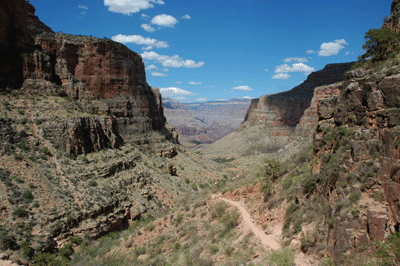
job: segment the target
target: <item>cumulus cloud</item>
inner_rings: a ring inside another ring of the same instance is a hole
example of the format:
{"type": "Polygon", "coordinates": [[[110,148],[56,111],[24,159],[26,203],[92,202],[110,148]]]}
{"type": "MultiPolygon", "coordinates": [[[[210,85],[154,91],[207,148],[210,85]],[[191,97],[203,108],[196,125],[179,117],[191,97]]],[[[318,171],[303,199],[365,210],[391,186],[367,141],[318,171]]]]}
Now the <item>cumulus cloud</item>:
{"type": "Polygon", "coordinates": [[[151,49],[152,49],[153,46],[159,48],[168,48],[169,46],[167,42],[163,41],[159,41],[155,39],[147,38],[144,37],[139,35],[125,35],[119,34],[117,35],[112,37],[112,40],[125,44],[128,43],[134,43],[138,45],[144,45],[149,46],[145,48],[146,50],[151,49]]]}
{"type": "Polygon", "coordinates": [[[292,57],[288,57],[290,58],[286,58],[282,61],[286,63],[296,62],[300,62],[305,63],[303,62],[308,62],[308,59],[306,58],[292,57]]]}
{"type": "Polygon", "coordinates": [[[246,96],[242,97],[242,99],[252,99],[254,98],[249,96],[246,96]]]}
{"type": "Polygon", "coordinates": [[[154,17],[151,21],[151,23],[157,25],[161,27],[171,27],[171,28],[175,26],[178,22],[178,20],[172,16],[164,14],[160,15],[158,15],[154,17]]]}
{"type": "Polygon", "coordinates": [[[273,76],[272,75],[272,79],[277,79],[286,80],[290,78],[292,76],[286,73],[280,73],[282,74],[277,74],[273,76]]]}
{"type": "Polygon", "coordinates": [[[188,91],[182,89],[177,87],[167,87],[165,88],[160,88],[160,93],[161,93],[163,97],[184,96],[188,96],[195,95],[195,93],[188,91]]]}
{"type": "Polygon", "coordinates": [[[206,101],[209,99],[205,98],[200,98],[196,99],[196,101],[206,101]]]}
{"type": "Polygon", "coordinates": [[[204,62],[200,62],[196,63],[195,61],[191,60],[185,60],[181,58],[177,55],[171,56],[157,54],[156,52],[152,51],[148,52],[144,52],[141,57],[146,60],[156,61],[160,63],[165,67],[169,67],[178,68],[182,67],[191,68],[197,68],[202,66],[206,63],[204,62]]]}
{"type": "Polygon", "coordinates": [[[200,82],[189,82],[189,84],[194,85],[199,85],[202,83],[200,82]]]}
{"type": "Polygon", "coordinates": [[[253,89],[251,87],[247,86],[236,86],[238,87],[233,87],[232,90],[239,90],[248,91],[252,91],[253,89]]]}
{"type": "Polygon", "coordinates": [[[151,26],[149,24],[143,23],[145,24],[141,24],[141,28],[142,28],[146,31],[151,33],[157,30],[155,29],[151,26]]]}
{"type": "Polygon", "coordinates": [[[158,69],[157,66],[156,66],[153,64],[149,66],[145,69],[147,70],[151,70],[158,69]]]}
{"type": "Polygon", "coordinates": [[[273,72],[276,74],[280,74],[290,72],[303,72],[308,75],[309,74],[315,70],[314,68],[307,65],[303,63],[294,63],[296,64],[292,64],[292,66],[285,64],[277,66],[275,71],[273,72]]]}
{"type": "Polygon", "coordinates": [[[305,52],[308,54],[310,54],[317,53],[317,52],[313,50],[309,50],[305,52]]]}
{"type": "Polygon", "coordinates": [[[108,10],[112,12],[121,13],[125,15],[129,15],[132,13],[136,13],[144,9],[152,8],[155,6],[152,4],[161,4],[159,5],[165,4],[163,0],[104,0],[104,5],[106,6],[110,6],[108,10]]]}
{"type": "Polygon", "coordinates": [[[151,75],[157,77],[164,77],[168,76],[168,74],[157,72],[152,72],[151,75]]]}
{"type": "Polygon", "coordinates": [[[187,14],[181,17],[183,19],[191,19],[191,16],[187,14]]]}
{"type": "Polygon", "coordinates": [[[319,56],[328,56],[337,55],[340,51],[346,47],[343,46],[349,44],[343,39],[339,39],[341,40],[336,40],[333,42],[323,43],[320,48],[320,50],[318,53],[319,56]]]}
{"type": "Polygon", "coordinates": [[[88,7],[83,5],[78,5],[79,8],[86,10],[88,10],[88,7]]]}

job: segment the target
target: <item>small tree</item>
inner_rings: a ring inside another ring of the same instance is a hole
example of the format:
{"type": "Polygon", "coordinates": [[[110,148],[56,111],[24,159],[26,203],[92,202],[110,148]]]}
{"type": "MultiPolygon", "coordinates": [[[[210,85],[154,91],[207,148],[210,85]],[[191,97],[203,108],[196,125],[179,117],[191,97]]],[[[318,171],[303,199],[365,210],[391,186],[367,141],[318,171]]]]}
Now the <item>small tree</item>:
{"type": "Polygon", "coordinates": [[[362,48],[366,50],[365,54],[361,56],[362,59],[371,58],[372,61],[379,61],[387,59],[389,54],[397,50],[398,43],[400,42],[400,33],[395,32],[388,28],[384,28],[380,29],[371,29],[366,33],[364,38],[367,40],[365,44],[362,48]]]}

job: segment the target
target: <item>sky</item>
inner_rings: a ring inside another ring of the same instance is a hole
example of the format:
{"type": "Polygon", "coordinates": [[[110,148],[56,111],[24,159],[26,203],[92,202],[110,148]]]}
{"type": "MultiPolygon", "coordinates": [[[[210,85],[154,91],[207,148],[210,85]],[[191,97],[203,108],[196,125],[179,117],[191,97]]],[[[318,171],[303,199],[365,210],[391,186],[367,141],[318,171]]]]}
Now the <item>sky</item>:
{"type": "Polygon", "coordinates": [[[257,98],[263,95],[276,93],[288,90],[302,83],[311,72],[321,70],[326,64],[356,61],[358,56],[363,54],[362,46],[365,42],[364,35],[369,29],[382,27],[384,16],[390,16],[391,0],[282,0],[278,1],[266,0],[68,0],[29,0],[36,8],[36,15],[56,32],[80,35],[89,35],[101,38],[105,37],[124,44],[130,49],[141,54],[145,64],[147,81],[150,86],[159,88],[163,96],[175,99],[181,102],[199,102],[221,100],[229,100],[233,98],[257,98]]]}

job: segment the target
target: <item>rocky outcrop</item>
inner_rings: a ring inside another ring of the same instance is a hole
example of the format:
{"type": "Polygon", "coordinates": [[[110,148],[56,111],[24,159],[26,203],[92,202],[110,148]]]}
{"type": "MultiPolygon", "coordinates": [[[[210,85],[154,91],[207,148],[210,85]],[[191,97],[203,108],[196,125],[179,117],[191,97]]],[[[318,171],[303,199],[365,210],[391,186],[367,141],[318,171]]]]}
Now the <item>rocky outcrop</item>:
{"type": "Polygon", "coordinates": [[[41,21],[35,14],[36,10],[34,6],[28,2],[26,2],[26,4],[28,11],[28,26],[30,35],[34,40],[36,36],[36,35],[40,34],[44,32],[54,33],[54,31],[48,26],[41,21]]]}
{"type": "Polygon", "coordinates": [[[398,0],[394,0],[391,5],[391,16],[390,16],[386,18],[385,19],[383,27],[389,28],[397,32],[400,32],[400,1],[398,0]]]}
{"type": "MultiPolygon", "coordinates": [[[[340,86],[342,86],[342,83],[336,83],[334,84],[328,85],[315,88],[313,97],[311,102],[310,107],[305,110],[304,113],[296,127],[294,131],[294,135],[308,138],[312,138],[318,124],[318,106],[319,100],[326,98],[327,99],[338,96],[340,92],[340,86]]],[[[325,101],[327,100],[322,100],[325,101]]]]}
{"type": "Polygon", "coordinates": [[[303,83],[289,91],[270,95],[266,95],[252,101],[245,117],[245,122],[254,123],[264,123],[275,129],[273,134],[277,136],[288,136],[292,135],[304,112],[310,106],[313,95],[313,92],[316,87],[330,84],[342,81],[344,78],[344,73],[351,68],[352,63],[345,63],[341,64],[332,64],[328,65],[322,70],[311,73],[303,83]]]}
{"type": "Polygon", "coordinates": [[[119,148],[123,143],[122,137],[119,135],[118,126],[116,118],[110,117],[78,117],[62,121],[56,124],[48,122],[44,123],[43,126],[45,135],[56,147],[66,151],[70,154],[77,155],[100,151],[105,148],[119,148]]]}
{"type": "Polygon", "coordinates": [[[375,239],[383,241],[400,226],[399,201],[400,181],[398,177],[398,171],[400,163],[399,141],[400,123],[400,85],[400,75],[387,76],[386,73],[370,73],[360,76],[361,70],[355,70],[348,73],[349,79],[344,82],[317,89],[316,93],[329,89],[324,98],[318,99],[318,124],[314,138],[314,156],[315,160],[313,172],[321,176],[317,189],[316,198],[324,199],[328,207],[325,216],[325,228],[320,230],[320,241],[327,244],[327,250],[336,264],[341,264],[344,253],[353,251],[357,248],[375,239]]]}

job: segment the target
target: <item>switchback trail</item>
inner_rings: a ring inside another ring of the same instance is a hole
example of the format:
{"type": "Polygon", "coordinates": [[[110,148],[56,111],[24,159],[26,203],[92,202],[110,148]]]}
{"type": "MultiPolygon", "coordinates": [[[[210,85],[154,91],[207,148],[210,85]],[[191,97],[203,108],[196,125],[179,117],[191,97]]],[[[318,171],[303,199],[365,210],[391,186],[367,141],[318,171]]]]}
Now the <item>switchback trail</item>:
{"type": "Polygon", "coordinates": [[[243,219],[246,227],[250,230],[259,238],[266,249],[270,249],[277,250],[280,248],[280,244],[275,240],[274,235],[266,235],[264,231],[258,228],[255,223],[254,224],[249,213],[239,202],[234,201],[223,198],[219,195],[213,195],[213,197],[218,198],[224,201],[233,206],[237,207],[240,212],[243,219]]]}

